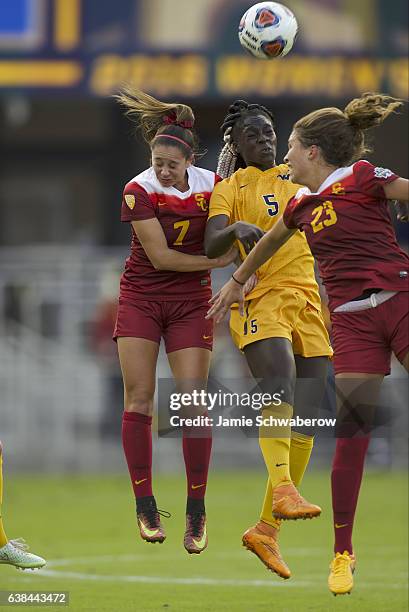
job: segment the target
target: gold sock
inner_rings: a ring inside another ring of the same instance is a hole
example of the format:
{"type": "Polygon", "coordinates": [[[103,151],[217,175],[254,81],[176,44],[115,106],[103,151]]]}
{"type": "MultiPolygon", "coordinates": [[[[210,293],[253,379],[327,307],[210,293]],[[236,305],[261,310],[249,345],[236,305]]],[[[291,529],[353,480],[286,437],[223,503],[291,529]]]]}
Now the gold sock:
{"type": "Polygon", "coordinates": [[[7,545],[8,540],[4,530],[1,511],[2,505],[3,484],[2,467],[2,456],[1,443],[0,446],[0,548],[2,548],[6,543],[7,545]]]}
{"type": "Polygon", "coordinates": [[[270,482],[273,490],[279,484],[290,484],[291,480],[289,464],[289,460],[291,433],[290,421],[292,414],[292,406],[283,402],[280,406],[271,405],[264,408],[262,412],[263,420],[268,422],[260,426],[259,431],[259,442],[260,446],[268,473],[270,482]],[[287,420],[287,424],[280,423],[276,425],[270,424],[270,418],[272,423],[274,423],[273,419],[287,420]]]}
{"type": "Polygon", "coordinates": [[[260,520],[268,524],[277,529],[279,529],[281,524],[281,520],[275,518],[272,514],[272,489],[270,480],[268,477],[267,483],[263,505],[260,517],[260,520]]]}
{"type": "MultiPolygon", "coordinates": [[[[310,458],[313,446],[314,438],[297,432],[292,432],[290,446],[290,473],[292,481],[297,488],[300,485],[310,458]]],[[[270,479],[268,479],[266,489],[260,520],[278,529],[280,528],[281,520],[273,517],[272,512],[272,489],[270,479]]]]}
{"type": "Polygon", "coordinates": [[[314,437],[303,434],[293,431],[291,435],[290,454],[290,470],[291,478],[295,486],[298,487],[301,483],[313,449],[314,437]]]}

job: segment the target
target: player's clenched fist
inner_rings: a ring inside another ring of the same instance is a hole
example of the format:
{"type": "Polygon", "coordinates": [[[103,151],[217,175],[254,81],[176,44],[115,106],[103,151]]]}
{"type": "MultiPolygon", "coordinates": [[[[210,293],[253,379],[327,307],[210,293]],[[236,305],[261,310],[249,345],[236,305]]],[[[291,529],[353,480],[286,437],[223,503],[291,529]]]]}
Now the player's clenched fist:
{"type": "Polygon", "coordinates": [[[237,240],[241,242],[244,248],[246,253],[248,254],[254,246],[262,237],[264,233],[258,226],[245,222],[239,221],[234,224],[234,234],[237,240]]]}

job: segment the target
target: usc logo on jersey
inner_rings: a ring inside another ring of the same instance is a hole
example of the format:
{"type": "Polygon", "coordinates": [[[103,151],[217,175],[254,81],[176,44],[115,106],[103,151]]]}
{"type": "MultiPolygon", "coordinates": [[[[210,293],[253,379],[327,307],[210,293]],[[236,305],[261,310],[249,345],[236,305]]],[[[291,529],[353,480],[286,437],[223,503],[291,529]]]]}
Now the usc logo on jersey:
{"type": "Polygon", "coordinates": [[[194,195],[197,206],[204,212],[207,212],[209,208],[209,203],[205,197],[203,193],[199,193],[194,195]]]}
{"type": "Polygon", "coordinates": [[[345,190],[341,182],[337,182],[332,185],[332,193],[336,195],[345,194],[345,190]]]}

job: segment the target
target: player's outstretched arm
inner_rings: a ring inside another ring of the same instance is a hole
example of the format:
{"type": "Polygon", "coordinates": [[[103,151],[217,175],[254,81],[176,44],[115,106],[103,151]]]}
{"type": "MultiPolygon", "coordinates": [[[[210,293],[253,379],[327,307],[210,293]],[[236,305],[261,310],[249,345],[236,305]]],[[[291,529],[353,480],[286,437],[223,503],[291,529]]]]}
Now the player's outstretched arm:
{"type": "Polygon", "coordinates": [[[384,185],[383,187],[386,198],[392,200],[398,200],[402,201],[407,202],[409,201],[409,180],[401,177],[393,181],[384,185]]]}
{"type": "Polygon", "coordinates": [[[185,254],[169,248],[162,227],[156,218],[139,221],[132,221],[132,225],[139,240],[147,256],[156,270],[164,270],[180,272],[202,271],[219,267],[224,267],[231,264],[235,259],[237,255],[237,249],[233,248],[224,255],[210,260],[207,256],[185,254]]]}
{"type": "Polygon", "coordinates": [[[220,214],[210,218],[207,223],[205,234],[205,251],[208,257],[212,258],[219,256],[224,253],[238,240],[242,243],[246,253],[249,253],[255,244],[260,240],[264,233],[258,226],[240,221],[228,226],[229,220],[229,216],[220,214]]]}
{"type": "Polygon", "coordinates": [[[238,302],[240,314],[244,316],[244,293],[243,289],[246,282],[256,270],[272,256],[297,230],[287,228],[282,219],[280,219],[273,228],[264,235],[242,264],[234,273],[233,277],[210,300],[211,306],[207,314],[207,318],[213,317],[216,322],[220,322],[223,318],[233,303],[238,302]]]}

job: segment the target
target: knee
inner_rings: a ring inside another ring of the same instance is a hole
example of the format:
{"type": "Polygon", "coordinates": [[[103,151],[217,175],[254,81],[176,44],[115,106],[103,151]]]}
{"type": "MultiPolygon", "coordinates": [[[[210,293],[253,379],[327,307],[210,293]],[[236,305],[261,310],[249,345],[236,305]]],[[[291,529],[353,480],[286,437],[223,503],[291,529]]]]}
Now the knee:
{"type": "Polygon", "coordinates": [[[127,412],[135,412],[146,415],[150,416],[153,411],[153,397],[154,393],[147,390],[127,389],[125,392],[125,401],[124,410],[127,412]]]}

